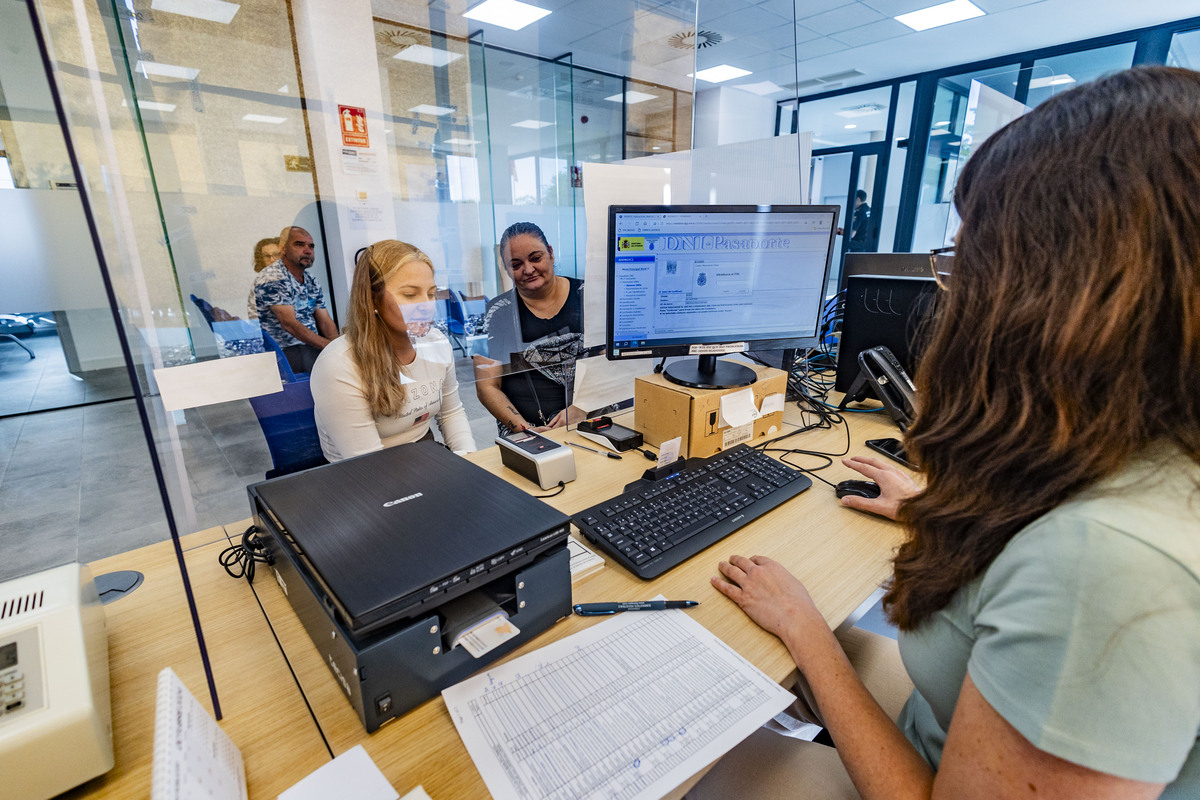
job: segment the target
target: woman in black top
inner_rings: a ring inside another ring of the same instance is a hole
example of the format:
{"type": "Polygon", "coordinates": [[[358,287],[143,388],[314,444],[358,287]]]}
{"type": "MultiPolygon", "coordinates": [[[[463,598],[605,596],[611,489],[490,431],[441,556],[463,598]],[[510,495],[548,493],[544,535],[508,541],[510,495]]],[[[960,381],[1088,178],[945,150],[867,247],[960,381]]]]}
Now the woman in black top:
{"type": "Polygon", "coordinates": [[[582,420],[582,411],[569,405],[574,379],[575,360],[583,353],[583,329],[582,280],[555,275],[553,250],[539,226],[523,221],[506,228],[500,240],[501,257],[515,287],[489,302],[484,316],[488,335],[489,357],[475,356],[476,387],[479,400],[497,420],[501,433],[526,429],[543,430],[582,420]]]}

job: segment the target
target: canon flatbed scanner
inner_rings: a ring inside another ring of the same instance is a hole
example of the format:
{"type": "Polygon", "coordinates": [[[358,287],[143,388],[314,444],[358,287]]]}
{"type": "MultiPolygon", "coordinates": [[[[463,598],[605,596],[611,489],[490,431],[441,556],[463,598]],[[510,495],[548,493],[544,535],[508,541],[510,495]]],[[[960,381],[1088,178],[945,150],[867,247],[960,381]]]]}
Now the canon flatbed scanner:
{"type": "Polygon", "coordinates": [[[516,647],[570,613],[569,518],[515,486],[428,440],[396,447],[248,486],[256,527],[266,535],[273,574],[369,733],[516,647]],[[467,620],[453,618],[464,606],[479,609],[480,604],[498,608],[521,633],[478,658],[451,644],[446,630],[460,630],[467,620]]]}

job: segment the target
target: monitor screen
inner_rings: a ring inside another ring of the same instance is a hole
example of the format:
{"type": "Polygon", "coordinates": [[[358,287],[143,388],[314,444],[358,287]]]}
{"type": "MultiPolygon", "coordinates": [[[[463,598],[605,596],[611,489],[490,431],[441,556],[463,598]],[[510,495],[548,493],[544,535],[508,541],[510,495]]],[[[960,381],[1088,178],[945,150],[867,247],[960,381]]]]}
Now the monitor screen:
{"type": "Polygon", "coordinates": [[[863,350],[879,346],[886,346],[910,375],[914,375],[917,360],[923,348],[923,334],[926,322],[933,312],[938,291],[931,270],[928,253],[902,254],[848,253],[844,264],[845,308],[839,345],[835,389],[846,393],[859,373],[858,354],[863,350]]]}
{"type": "Polygon", "coordinates": [[[700,358],[670,365],[665,375],[678,383],[706,388],[747,385],[755,378],[751,369],[717,361],[716,356],[755,349],[781,349],[813,346],[816,342],[824,300],[823,294],[836,239],[838,206],[740,206],[613,206],[609,207],[607,353],[610,359],[688,355],[700,358]]]}

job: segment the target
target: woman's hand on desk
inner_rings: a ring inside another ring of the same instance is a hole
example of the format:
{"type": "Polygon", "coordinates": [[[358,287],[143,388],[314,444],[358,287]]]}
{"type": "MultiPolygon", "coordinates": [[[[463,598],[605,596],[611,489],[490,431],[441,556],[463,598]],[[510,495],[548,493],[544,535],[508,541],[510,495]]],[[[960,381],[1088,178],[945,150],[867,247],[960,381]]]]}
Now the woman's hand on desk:
{"type": "Polygon", "coordinates": [[[893,465],[872,457],[864,456],[855,456],[842,460],[844,465],[862,474],[879,485],[881,493],[878,498],[863,498],[849,495],[841,499],[841,503],[848,507],[877,514],[896,521],[901,502],[920,493],[921,488],[909,475],[893,465]]]}
{"type": "Polygon", "coordinates": [[[727,561],[719,562],[718,569],[721,574],[710,579],[716,589],[736,603],[754,622],[768,632],[788,642],[787,632],[815,624],[827,634],[829,629],[806,589],[800,581],[777,562],[764,556],[747,557],[734,555],[727,561]]]}

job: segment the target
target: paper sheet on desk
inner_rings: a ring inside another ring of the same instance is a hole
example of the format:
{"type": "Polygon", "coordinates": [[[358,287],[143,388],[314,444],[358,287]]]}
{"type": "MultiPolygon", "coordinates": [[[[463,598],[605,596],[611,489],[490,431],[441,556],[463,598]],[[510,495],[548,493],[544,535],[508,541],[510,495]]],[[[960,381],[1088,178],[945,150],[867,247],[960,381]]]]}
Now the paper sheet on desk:
{"type": "Polygon", "coordinates": [[[362,746],[357,745],[319,768],[279,795],[277,800],[323,800],[334,797],[350,800],[396,800],[399,796],[362,746]]]}
{"type": "Polygon", "coordinates": [[[624,613],[444,690],[442,694],[455,725],[492,796],[550,800],[600,796],[614,800],[646,800],[658,798],[719,757],[788,705],[795,698],[680,610],[624,613]]]}

